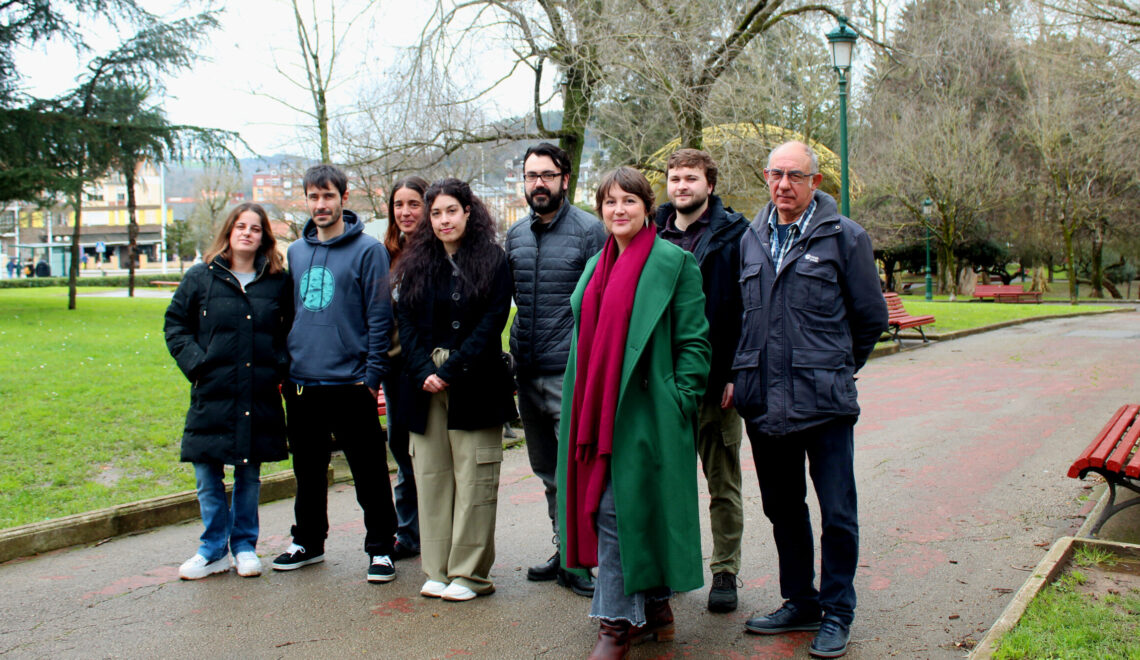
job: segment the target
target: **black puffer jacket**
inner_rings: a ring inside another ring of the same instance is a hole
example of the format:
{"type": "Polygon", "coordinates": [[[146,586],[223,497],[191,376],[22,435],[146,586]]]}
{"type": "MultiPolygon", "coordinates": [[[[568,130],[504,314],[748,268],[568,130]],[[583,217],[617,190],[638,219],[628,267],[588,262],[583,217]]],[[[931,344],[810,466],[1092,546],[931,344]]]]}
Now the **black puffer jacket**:
{"type": "Polygon", "coordinates": [[[181,459],[188,462],[215,462],[234,465],[283,460],[287,457],[284,414],[278,387],[289,371],[286,339],[292,317],[293,291],[289,273],[268,274],[266,260],[260,256],[255,266],[257,275],[244,292],[225,259],[218,257],[208,264],[197,264],[187,271],[166,312],[164,330],[168,349],[191,384],[191,399],[182,440],[181,459]]]}
{"type": "MultiPolygon", "coordinates": [[[[706,316],[709,322],[709,341],[712,346],[711,366],[705,398],[709,401],[719,402],[726,384],[732,380],[732,366],[735,350],[740,336],[742,307],[739,283],[740,263],[740,239],[749,226],[743,215],[725,207],[717,195],[709,195],[709,226],[695,246],[693,252],[702,274],[706,316]]],[[[672,203],[666,203],[659,207],[656,219],[658,235],[663,230],[669,217],[676,213],[672,203]]]]}
{"type": "Polygon", "coordinates": [[[514,299],[518,309],[510,332],[510,348],[520,372],[533,375],[562,373],[566,369],[573,323],[569,300],[587,261],[601,249],[606,237],[604,226],[595,216],[565,202],[552,221],[546,225],[533,213],[512,226],[507,233],[506,250],[514,285],[514,299]]]}

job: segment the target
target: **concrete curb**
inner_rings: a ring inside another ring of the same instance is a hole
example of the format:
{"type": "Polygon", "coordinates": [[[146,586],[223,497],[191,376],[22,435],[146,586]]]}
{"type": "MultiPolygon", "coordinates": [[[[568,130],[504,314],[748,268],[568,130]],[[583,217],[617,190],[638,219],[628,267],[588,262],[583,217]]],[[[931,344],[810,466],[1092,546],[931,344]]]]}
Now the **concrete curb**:
{"type": "MultiPolygon", "coordinates": [[[[1081,312],[1066,314],[1053,314],[1006,321],[994,324],[944,333],[927,333],[926,338],[931,341],[949,341],[1004,328],[1045,320],[1051,320],[1084,316],[1118,313],[1127,313],[1137,311],[1129,307],[1122,307],[1116,309],[1081,312]]],[[[922,340],[921,334],[914,332],[907,332],[900,335],[900,339],[907,339],[922,340]]],[[[880,346],[872,353],[871,358],[891,354],[899,350],[880,353],[880,346]]],[[[927,343],[907,348],[900,350],[910,350],[928,345],[927,343]]]]}
{"type": "Polygon", "coordinates": [[[991,658],[1001,637],[1016,625],[1030,603],[1044,587],[1053,582],[1061,571],[1068,566],[1070,560],[1078,547],[1099,546],[1116,554],[1140,558],[1140,545],[1066,536],[1057,541],[1039,563],[1031,576],[1021,588],[996,622],[969,656],[973,660],[987,660],[991,658]]]}
{"type": "MultiPolygon", "coordinates": [[[[161,526],[179,523],[197,518],[199,513],[196,491],[185,491],[46,521],[0,530],[0,563],[14,559],[51,551],[79,544],[98,542],[116,536],[135,533],[161,526]]],[[[292,497],[296,491],[296,482],[291,470],[261,476],[260,502],[267,502],[292,497]]],[[[329,484],[334,483],[334,469],[330,466],[328,477],[329,484]]],[[[233,484],[227,484],[227,491],[231,490],[233,484]]]]}

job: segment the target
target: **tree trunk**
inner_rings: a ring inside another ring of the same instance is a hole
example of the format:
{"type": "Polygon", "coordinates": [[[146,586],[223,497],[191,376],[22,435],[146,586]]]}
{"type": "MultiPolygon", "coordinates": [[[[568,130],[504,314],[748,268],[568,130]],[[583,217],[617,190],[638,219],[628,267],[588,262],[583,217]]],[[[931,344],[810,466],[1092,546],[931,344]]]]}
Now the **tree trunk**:
{"type": "Polygon", "coordinates": [[[1073,234],[1074,230],[1066,226],[1064,220],[1062,220],[1062,226],[1063,240],[1066,263],[1066,270],[1069,281],[1068,285],[1070,302],[1073,306],[1078,304],[1078,285],[1073,240],[1073,234]]]}
{"type": "Polygon", "coordinates": [[[1044,293],[1050,289],[1048,282],[1049,276],[1046,271],[1048,269],[1044,266],[1038,266],[1033,270],[1031,282],[1030,291],[1035,292],[1044,293]]]}
{"type": "Polygon", "coordinates": [[[128,227],[128,297],[134,297],[135,285],[135,271],[138,248],[137,243],[137,238],[139,231],[136,215],[135,170],[133,166],[127,164],[122,170],[127,189],[127,201],[129,222],[128,227]]]}
{"type": "Polygon", "coordinates": [[[1101,299],[1105,296],[1103,290],[1105,282],[1103,267],[1103,246],[1104,242],[1103,233],[1099,223],[1095,223],[1093,229],[1093,245],[1090,272],[1090,278],[1092,290],[1090,296],[1097,299],[1101,299]]]}
{"type": "Polygon", "coordinates": [[[73,204],[75,216],[72,230],[71,255],[68,282],[69,291],[68,296],[68,310],[76,310],[77,294],[77,280],[79,273],[79,259],[81,224],[83,181],[76,183],[76,188],[73,194],[73,204]]]}
{"type": "Polygon", "coordinates": [[[571,163],[571,174],[568,187],[567,198],[572,204],[576,199],[576,192],[587,124],[589,120],[592,100],[592,88],[591,75],[583,62],[567,67],[563,96],[563,122],[560,131],[559,146],[568,153],[571,163]]]}

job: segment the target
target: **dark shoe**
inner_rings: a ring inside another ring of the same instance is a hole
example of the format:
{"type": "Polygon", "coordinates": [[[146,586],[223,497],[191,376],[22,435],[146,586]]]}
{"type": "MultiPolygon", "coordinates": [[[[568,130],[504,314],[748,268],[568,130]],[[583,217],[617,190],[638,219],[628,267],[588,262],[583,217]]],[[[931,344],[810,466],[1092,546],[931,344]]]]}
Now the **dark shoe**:
{"type": "Polygon", "coordinates": [[[550,581],[558,578],[560,570],[560,552],[555,552],[545,563],[530,567],[527,572],[527,579],[533,581],[550,581]]]}
{"type": "Polygon", "coordinates": [[[599,630],[597,642],[588,660],[623,660],[630,651],[630,635],[631,627],[629,622],[623,620],[611,621],[604,619],[599,619],[599,630]]]}
{"type": "Polygon", "coordinates": [[[594,583],[591,577],[587,576],[580,576],[563,569],[559,568],[557,574],[557,581],[559,585],[571,589],[575,594],[586,597],[592,597],[594,593],[594,583]]]}
{"type": "Polygon", "coordinates": [[[849,626],[844,624],[833,618],[825,618],[822,623],[809,649],[810,655],[814,657],[827,658],[833,658],[843,656],[846,652],[850,637],[849,626]]]}
{"type": "Polygon", "coordinates": [[[776,634],[794,631],[815,631],[820,629],[821,619],[819,611],[803,611],[789,601],[783,604],[779,609],[765,616],[756,616],[748,619],[745,625],[747,631],[756,634],[776,634]]]}
{"type": "Polygon", "coordinates": [[[376,583],[381,582],[390,582],[396,578],[396,574],[392,560],[389,555],[377,555],[372,557],[367,573],[367,581],[376,583]]]}
{"type": "Polygon", "coordinates": [[[286,552],[278,556],[271,565],[274,570],[283,571],[294,570],[312,564],[324,561],[323,549],[311,551],[302,546],[293,543],[289,547],[286,552]]]}
{"type": "Polygon", "coordinates": [[[659,599],[655,600],[647,600],[645,605],[646,625],[632,628],[630,632],[630,645],[638,644],[648,641],[667,642],[673,640],[675,633],[674,617],[668,599],[659,599]]]}
{"type": "Polygon", "coordinates": [[[725,571],[714,574],[707,607],[709,611],[716,613],[725,613],[735,611],[738,605],[737,586],[737,576],[730,572],[725,571]]]}
{"type": "Polygon", "coordinates": [[[393,546],[393,552],[389,555],[393,561],[414,557],[420,555],[420,550],[417,548],[413,548],[398,541],[396,541],[393,546]]]}

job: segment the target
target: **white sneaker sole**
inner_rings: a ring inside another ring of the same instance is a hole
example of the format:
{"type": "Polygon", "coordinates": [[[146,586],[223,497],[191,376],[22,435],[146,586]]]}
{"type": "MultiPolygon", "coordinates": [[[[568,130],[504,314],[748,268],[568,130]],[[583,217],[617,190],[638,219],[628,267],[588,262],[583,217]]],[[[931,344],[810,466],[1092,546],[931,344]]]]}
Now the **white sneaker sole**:
{"type": "Polygon", "coordinates": [[[390,575],[379,575],[367,574],[367,581],[373,583],[384,583],[393,581],[396,579],[396,575],[394,573],[390,575]]]}
{"type": "Polygon", "coordinates": [[[215,574],[227,572],[234,566],[228,556],[224,558],[210,563],[199,569],[187,571],[180,568],[179,573],[179,577],[183,580],[191,581],[201,579],[215,574]]]}
{"type": "Polygon", "coordinates": [[[441,598],[444,590],[448,587],[445,583],[434,581],[435,583],[430,585],[426,583],[419,593],[424,597],[433,598],[441,598]]]}

